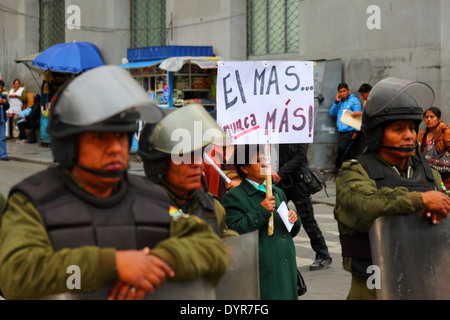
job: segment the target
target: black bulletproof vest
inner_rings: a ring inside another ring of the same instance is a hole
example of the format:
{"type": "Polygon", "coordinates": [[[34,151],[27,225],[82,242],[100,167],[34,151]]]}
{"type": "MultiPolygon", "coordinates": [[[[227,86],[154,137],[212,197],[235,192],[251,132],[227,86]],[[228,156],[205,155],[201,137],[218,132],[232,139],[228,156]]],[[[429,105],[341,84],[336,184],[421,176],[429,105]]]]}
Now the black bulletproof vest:
{"type": "MultiPolygon", "coordinates": [[[[55,251],[64,248],[75,248],[87,245],[103,247],[114,247],[119,250],[141,249],[147,246],[152,248],[159,242],[169,237],[170,218],[169,213],[170,202],[166,190],[142,177],[127,175],[113,195],[107,198],[97,198],[82,190],[64,173],[58,168],[50,168],[28,178],[12,188],[10,194],[17,192],[24,193],[33,203],[42,217],[55,251]]],[[[45,299],[107,299],[114,281],[110,281],[95,291],[84,293],[78,293],[72,290],[65,294],[45,297],[45,299]]]]}
{"type": "MultiPolygon", "coordinates": [[[[401,176],[388,167],[384,165],[374,156],[370,154],[358,155],[357,159],[362,165],[368,174],[370,178],[376,182],[377,188],[386,187],[393,188],[402,186],[407,188],[410,191],[415,191],[422,192],[432,190],[436,190],[433,174],[428,164],[423,162],[421,158],[413,155],[412,162],[413,176],[409,178],[401,176]]],[[[342,250],[342,257],[352,257],[351,265],[353,274],[361,276],[369,276],[366,272],[368,266],[372,264],[371,256],[370,241],[367,233],[359,233],[355,235],[340,235],[340,239],[342,250]]]]}
{"type": "Polygon", "coordinates": [[[211,226],[214,231],[219,237],[221,236],[218,219],[215,213],[214,199],[212,196],[200,189],[197,189],[196,192],[198,196],[199,200],[199,204],[191,214],[195,215],[204,220],[211,226]]]}
{"type": "Polygon", "coordinates": [[[417,191],[422,192],[436,189],[434,182],[434,176],[428,164],[423,162],[421,158],[414,156],[412,158],[412,168],[414,172],[414,176],[409,178],[401,176],[396,173],[390,168],[380,164],[380,161],[370,154],[364,154],[357,157],[357,159],[362,165],[368,174],[370,178],[376,182],[377,188],[386,187],[394,188],[401,186],[405,187],[410,191],[417,191]]]}
{"type": "Polygon", "coordinates": [[[74,248],[86,245],[92,245],[102,247],[114,247],[119,250],[134,249],[140,249],[147,246],[151,248],[169,235],[170,217],[168,213],[170,204],[167,194],[161,187],[141,177],[129,175],[121,181],[119,188],[113,195],[107,198],[98,198],[77,187],[72,180],[58,168],[50,168],[30,177],[12,188],[10,194],[17,192],[22,192],[31,200],[42,217],[55,250],[66,248],[74,248]]]}

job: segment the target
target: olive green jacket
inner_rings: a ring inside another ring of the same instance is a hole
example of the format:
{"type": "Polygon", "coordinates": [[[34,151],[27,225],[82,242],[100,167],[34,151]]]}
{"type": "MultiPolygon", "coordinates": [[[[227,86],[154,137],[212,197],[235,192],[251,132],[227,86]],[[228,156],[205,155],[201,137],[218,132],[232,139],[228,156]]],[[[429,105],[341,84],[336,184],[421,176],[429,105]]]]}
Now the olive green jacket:
{"type": "MultiPolygon", "coordinates": [[[[357,233],[368,233],[375,219],[382,216],[408,214],[412,214],[423,208],[423,200],[420,192],[409,192],[406,187],[388,188],[385,187],[378,189],[375,181],[369,178],[368,174],[360,163],[356,160],[351,160],[343,163],[336,178],[336,204],[334,210],[334,216],[338,223],[340,234],[353,235],[357,233]]],[[[442,191],[440,173],[432,169],[435,180],[435,184],[438,191],[442,191]]],[[[350,258],[343,258],[344,268],[350,272],[350,258]]],[[[402,176],[406,176],[406,169],[397,168],[402,176]]],[[[378,156],[382,163],[391,167],[393,166],[378,156]]],[[[411,164],[411,159],[408,157],[406,168],[411,164]]]]}
{"type": "MultiPolygon", "coordinates": [[[[9,198],[8,207],[3,216],[1,226],[0,257],[0,287],[6,299],[38,299],[50,294],[69,292],[66,282],[71,273],[67,273],[67,266],[76,265],[81,269],[81,292],[86,292],[94,290],[111,280],[118,279],[114,248],[100,248],[96,246],[88,246],[72,249],[65,249],[54,251],[41,216],[34,206],[24,194],[14,193],[9,198]]],[[[174,281],[191,280],[204,276],[208,277],[214,286],[227,270],[228,262],[227,251],[220,238],[216,235],[208,224],[197,217],[185,214],[171,221],[169,238],[158,243],[151,251],[169,264],[175,272],[174,281]]]]}

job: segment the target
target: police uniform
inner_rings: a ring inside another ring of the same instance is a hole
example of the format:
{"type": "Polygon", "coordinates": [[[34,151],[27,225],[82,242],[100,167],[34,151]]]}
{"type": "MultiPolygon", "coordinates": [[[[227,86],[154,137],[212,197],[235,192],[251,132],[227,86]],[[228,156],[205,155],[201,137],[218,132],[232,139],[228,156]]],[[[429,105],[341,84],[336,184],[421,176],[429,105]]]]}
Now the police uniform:
{"type": "MultiPolygon", "coordinates": [[[[347,299],[376,299],[375,289],[368,289],[366,283],[368,276],[367,267],[373,264],[372,261],[368,234],[374,220],[379,216],[407,214],[413,214],[423,208],[422,198],[416,184],[417,180],[423,181],[421,190],[442,190],[439,172],[430,169],[427,174],[419,163],[413,164],[413,158],[408,158],[406,167],[402,169],[376,155],[363,155],[366,157],[370,156],[378,168],[384,168],[383,172],[388,172],[390,183],[398,186],[380,189],[377,184],[377,180],[381,180],[380,174],[378,179],[374,179],[370,167],[366,167],[358,160],[345,161],[336,179],[336,205],[334,211],[334,217],[338,222],[343,260],[343,266],[345,270],[351,272],[353,277],[351,290],[347,299]],[[410,184],[404,184],[409,171],[410,176],[417,178],[412,180],[410,184]],[[423,173],[427,175],[426,179],[422,179],[423,173]]],[[[414,157],[415,162],[420,161],[418,158],[414,157]]]]}
{"type": "Polygon", "coordinates": [[[344,162],[336,178],[336,203],[334,211],[334,217],[338,222],[344,269],[352,273],[352,285],[347,299],[377,299],[375,289],[369,289],[366,282],[369,275],[368,267],[373,264],[369,235],[373,223],[377,218],[385,216],[406,215],[414,214],[424,208],[421,192],[432,190],[442,191],[440,174],[436,171],[431,169],[425,160],[416,155],[410,156],[405,156],[406,165],[402,168],[382,158],[377,152],[380,148],[385,148],[408,154],[418,151],[417,145],[413,147],[398,147],[382,145],[384,130],[387,123],[399,120],[410,120],[414,122],[416,133],[422,120],[423,108],[433,104],[434,92],[429,86],[423,83],[393,78],[388,78],[382,80],[373,87],[363,110],[362,119],[362,129],[365,133],[366,153],[358,156],[356,160],[344,162]]]}
{"type": "Polygon", "coordinates": [[[174,280],[193,280],[204,276],[215,285],[227,269],[227,254],[225,246],[207,223],[197,217],[170,211],[170,201],[164,189],[142,177],[128,175],[126,170],[107,171],[83,166],[78,162],[78,135],[85,132],[127,133],[130,142],[137,129],[137,120],[141,119],[153,124],[161,119],[161,111],[125,70],[115,66],[102,66],[84,73],[65,85],[56,95],[56,103],[51,107],[47,131],[52,137],[54,158],[59,165],[29,177],[11,189],[6,210],[2,219],[0,251],[0,287],[6,299],[41,299],[56,294],[68,294],[70,299],[107,299],[113,282],[119,278],[116,262],[116,250],[138,250],[148,246],[153,254],[165,261],[175,272],[174,280]],[[96,197],[85,189],[72,173],[74,166],[95,176],[118,179],[111,193],[105,198],[96,197]],[[80,285],[73,287],[67,283],[73,267],[80,271],[79,277],[80,285]]]}

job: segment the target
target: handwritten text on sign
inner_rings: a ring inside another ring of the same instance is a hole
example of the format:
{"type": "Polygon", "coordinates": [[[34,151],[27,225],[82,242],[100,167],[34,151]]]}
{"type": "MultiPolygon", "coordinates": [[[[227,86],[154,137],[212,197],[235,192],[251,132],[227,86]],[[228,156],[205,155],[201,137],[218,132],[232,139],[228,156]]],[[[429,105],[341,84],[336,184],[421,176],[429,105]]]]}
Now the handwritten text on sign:
{"type": "Polygon", "coordinates": [[[290,143],[311,143],[313,139],[314,111],[314,89],[313,62],[305,61],[259,61],[229,62],[219,62],[217,81],[217,122],[231,139],[236,144],[290,143]]]}

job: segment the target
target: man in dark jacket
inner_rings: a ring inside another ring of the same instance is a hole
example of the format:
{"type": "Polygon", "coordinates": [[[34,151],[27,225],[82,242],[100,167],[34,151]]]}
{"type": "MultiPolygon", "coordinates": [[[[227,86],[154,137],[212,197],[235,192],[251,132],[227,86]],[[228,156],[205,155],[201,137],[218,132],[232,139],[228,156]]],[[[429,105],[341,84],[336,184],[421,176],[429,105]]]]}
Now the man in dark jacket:
{"type": "Polygon", "coordinates": [[[326,243],[318,224],[314,217],[314,211],[311,200],[311,197],[305,184],[300,175],[300,166],[308,164],[307,154],[308,144],[279,144],[279,171],[273,175],[276,185],[284,191],[289,201],[293,202],[300,216],[302,224],[310,239],[311,245],[316,254],[314,263],[310,266],[310,270],[317,270],[326,269],[332,262],[326,243]]]}

